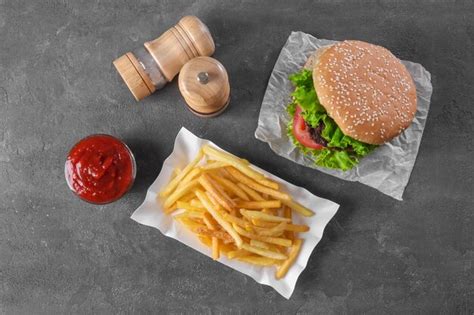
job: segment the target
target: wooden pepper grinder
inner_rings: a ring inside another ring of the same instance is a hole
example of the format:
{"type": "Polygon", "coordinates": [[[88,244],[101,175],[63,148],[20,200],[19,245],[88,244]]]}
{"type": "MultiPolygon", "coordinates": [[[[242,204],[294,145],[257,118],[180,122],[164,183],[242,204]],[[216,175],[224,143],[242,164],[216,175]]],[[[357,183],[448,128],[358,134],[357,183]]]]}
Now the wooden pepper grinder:
{"type": "Polygon", "coordinates": [[[206,25],[194,16],[185,16],[174,26],[161,35],[160,37],[152,41],[144,43],[144,47],[139,48],[133,52],[129,52],[122,56],[116,59],[113,63],[119,73],[134,96],[137,101],[143,99],[173,80],[187,61],[199,56],[209,56],[213,54],[215,50],[215,45],[211,35],[206,25]]]}
{"type": "Polygon", "coordinates": [[[178,82],[180,91],[187,104],[189,109],[195,114],[202,117],[213,117],[218,115],[224,111],[229,103],[230,99],[230,87],[227,73],[223,65],[218,61],[210,57],[198,57],[191,60],[184,65],[179,75],[178,82]]]}

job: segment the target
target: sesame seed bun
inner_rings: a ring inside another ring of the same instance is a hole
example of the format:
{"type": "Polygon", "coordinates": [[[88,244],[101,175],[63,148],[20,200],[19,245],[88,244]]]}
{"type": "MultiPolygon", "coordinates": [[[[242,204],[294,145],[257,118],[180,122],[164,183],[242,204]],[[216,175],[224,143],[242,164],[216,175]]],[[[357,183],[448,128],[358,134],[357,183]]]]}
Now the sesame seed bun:
{"type": "Polygon", "coordinates": [[[306,62],[303,67],[304,68],[313,71],[314,68],[316,63],[320,56],[321,55],[330,47],[333,45],[329,45],[331,46],[325,46],[320,48],[315,52],[309,56],[306,62]]]}
{"type": "Polygon", "coordinates": [[[357,140],[371,144],[382,144],[389,141],[397,136],[411,124],[416,112],[417,101],[415,85],[409,73],[403,64],[388,50],[382,47],[360,41],[347,40],[318,50],[316,54],[310,57],[313,70],[313,81],[320,102],[330,116],[345,134],[357,140]]]}

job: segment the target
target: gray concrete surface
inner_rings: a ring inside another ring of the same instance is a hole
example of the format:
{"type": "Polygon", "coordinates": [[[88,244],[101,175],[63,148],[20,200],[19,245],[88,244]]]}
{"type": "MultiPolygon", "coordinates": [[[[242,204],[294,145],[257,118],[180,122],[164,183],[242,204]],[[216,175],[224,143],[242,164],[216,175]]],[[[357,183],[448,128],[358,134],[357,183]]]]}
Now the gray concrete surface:
{"type": "Polygon", "coordinates": [[[290,313],[341,314],[347,313],[396,314],[472,314],[474,310],[473,190],[474,6],[472,2],[437,1],[377,1],[368,5],[361,1],[269,1],[192,1],[0,1],[0,313],[14,314],[43,313],[290,313]],[[343,181],[294,164],[273,154],[267,145],[256,140],[253,135],[267,80],[281,47],[292,30],[300,30],[328,39],[361,39],[386,46],[399,57],[421,63],[431,72],[434,90],[431,109],[416,165],[402,203],[360,184],[343,181]],[[298,281],[293,297],[287,301],[270,288],[213,261],[150,228],[135,223],[128,218],[144,198],[146,190],[160,171],[162,161],[171,151],[174,137],[182,125],[198,135],[210,139],[273,173],[342,205],[298,281]],[[196,14],[208,24],[217,44],[216,57],[228,68],[232,89],[232,104],[219,119],[207,120],[194,117],[183,105],[176,82],[140,103],[134,101],[111,64],[114,58],[157,36],[186,14],[196,14]],[[99,131],[121,137],[131,146],[138,160],[138,178],[132,191],[122,200],[107,206],[92,206],[81,201],[68,190],[63,175],[63,166],[68,149],[81,137],[99,131]]]}

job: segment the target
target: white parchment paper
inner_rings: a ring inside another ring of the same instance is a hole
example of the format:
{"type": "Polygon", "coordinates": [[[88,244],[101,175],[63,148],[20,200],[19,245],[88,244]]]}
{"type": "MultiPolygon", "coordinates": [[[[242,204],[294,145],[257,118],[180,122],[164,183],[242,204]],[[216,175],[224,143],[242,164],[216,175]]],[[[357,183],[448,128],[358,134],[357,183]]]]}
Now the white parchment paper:
{"type": "MultiPolygon", "coordinates": [[[[306,233],[300,233],[299,236],[304,240],[301,251],[295,263],[290,269],[285,278],[277,281],[274,276],[275,272],[275,267],[260,267],[233,260],[229,260],[224,256],[220,257],[219,262],[245,274],[262,284],[269,285],[286,298],[290,298],[295,286],[297,279],[306,266],[312,251],[322,238],[324,228],[338,210],[339,205],[329,200],[317,197],[305,189],[291,184],[257,167],[252,166],[273,180],[279,183],[292,195],[293,199],[314,211],[315,215],[309,218],[301,216],[295,213],[293,217],[295,223],[310,225],[310,231],[306,233]]],[[[169,182],[174,167],[182,168],[194,158],[202,146],[208,144],[218,148],[215,144],[207,140],[199,138],[183,127],[176,137],[173,151],[165,161],[161,171],[154,183],[148,189],[145,200],[141,206],[132,214],[131,218],[139,223],[156,228],[165,235],[175,239],[209,257],[211,253],[210,249],[202,244],[197,237],[169,215],[164,214],[161,204],[157,198],[160,190],[169,182]]]]}
{"type": "Polygon", "coordinates": [[[289,75],[300,70],[309,56],[319,48],[337,42],[331,40],[319,39],[302,32],[292,32],[281,51],[269,80],[262,104],[255,136],[259,140],[267,142],[275,153],[297,163],[349,181],[358,181],[376,189],[396,199],[401,200],[405,188],[408,183],[417,155],[430,105],[430,100],[432,92],[431,78],[430,74],[422,65],[407,61],[402,61],[412,76],[416,86],[418,102],[416,115],[412,125],[399,136],[362,159],[358,166],[346,172],[324,168],[315,165],[312,160],[301,153],[295,148],[286,134],[286,126],[290,118],[285,109],[290,102],[290,94],[294,89],[288,78],[289,75]]]}

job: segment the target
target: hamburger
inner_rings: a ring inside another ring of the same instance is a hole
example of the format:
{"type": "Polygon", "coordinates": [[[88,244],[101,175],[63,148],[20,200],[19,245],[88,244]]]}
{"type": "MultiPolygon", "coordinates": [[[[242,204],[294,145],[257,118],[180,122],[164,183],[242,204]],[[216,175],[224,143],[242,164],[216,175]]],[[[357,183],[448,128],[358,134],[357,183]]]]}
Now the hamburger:
{"type": "Polygon", "coordinates": [[[379,146],[393,139],[409,127],[415,116],[417,104],[416,89],[413,80],[404,65],[386,48],[360,41],[348,40],[321,48],[311,55],[302,69],[288,77],[295,88],[291,95],[293,100],[286,109],[292,118],[287,127],[287,132],[294,145],[305,154],[310,156],[316,165],[332,169],[349,170],[358,164],[361,159],[369,154],[379,146]]]}

